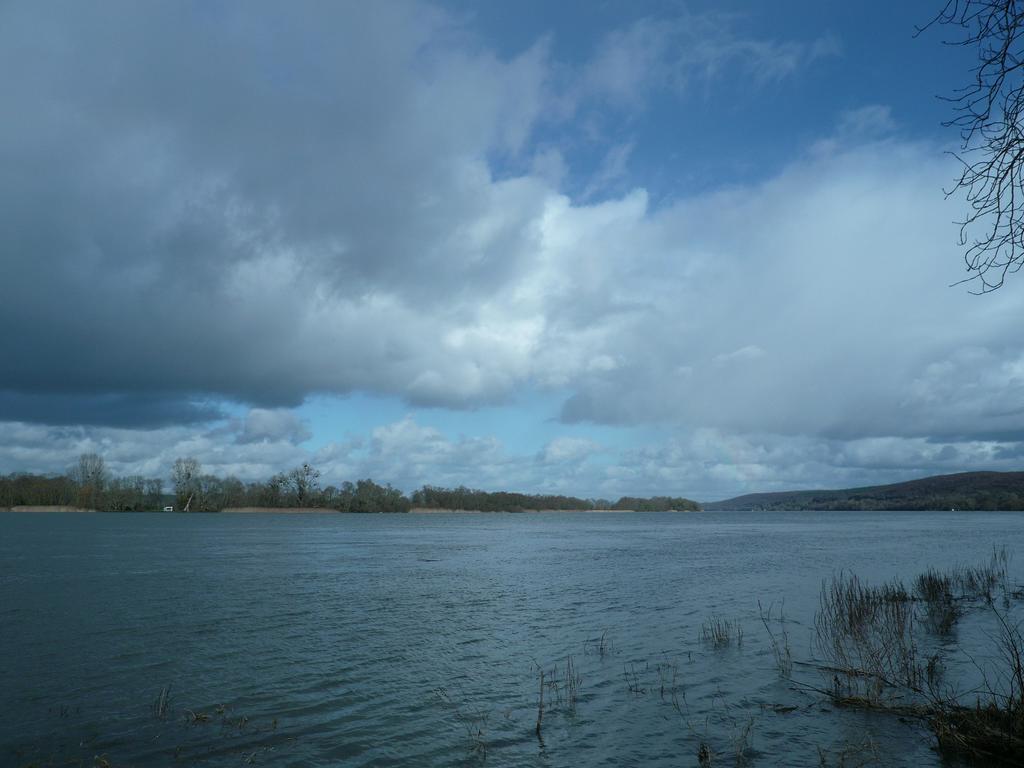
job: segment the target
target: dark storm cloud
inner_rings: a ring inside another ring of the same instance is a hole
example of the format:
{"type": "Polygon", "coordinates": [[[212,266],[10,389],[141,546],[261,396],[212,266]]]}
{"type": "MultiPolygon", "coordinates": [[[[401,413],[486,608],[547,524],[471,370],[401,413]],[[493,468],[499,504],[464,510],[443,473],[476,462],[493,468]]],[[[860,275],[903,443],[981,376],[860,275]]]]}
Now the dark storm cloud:
{"type": "Polygon", "coordinates": [[[215,404],[187,400],[161,393],[107,393],[95,395],[68,393],[55,393],[37,394],[0,390],[0,421],[26,421],[50,425],[80,424],[85,425],[104,425],[114,427],[143,427],[147,428],[208,422],[223,417],[223,411],[215,404]]]}
{"type": "Polygon", "coordinates": [[[409,3],[361,4],[153,3],[14,3],[0,8],[0,88],[6,97],[0,129],[0,235],[3,271],[0,291],[0,382],[10,390],[35,395],[54,388],[87,396],[119,391],[179,393],[214,392],[229,398],[270,405],[296,404],[311,390],[343,392],[357,386],[403,390],[419,364],[401,365],[433,341],[428,335],[407,347],[402,329],[388,327],[386,317],[372,336],[356,318],[382,290],[405,306],[433,306],[443,296],[454,307],[466,295],[484,295],[514,270],[532,235],[517,226],[496,221],[481,236],[463,227],[495,206],[483,153],[515,150],[526,134],[539,98],[540,48],[510,62],[458,52],[460,31],[440,13],[409,3]],[[380,361],[391,361],[391,370],[365,370],[380,361]],[[508,95],[519,94],[514,112],[506,112],[508,95]]]}

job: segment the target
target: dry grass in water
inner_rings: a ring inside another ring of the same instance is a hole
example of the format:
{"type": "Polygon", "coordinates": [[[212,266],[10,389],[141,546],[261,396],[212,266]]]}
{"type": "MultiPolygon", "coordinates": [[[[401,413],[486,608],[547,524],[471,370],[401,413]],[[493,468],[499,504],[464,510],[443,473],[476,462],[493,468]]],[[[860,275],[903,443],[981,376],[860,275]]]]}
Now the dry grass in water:
{"type": "Polygon", "coordinates": [[[933,632],[940,635],[949,635],[962,614],[962,610],[954,594],[954,589],[957,583],[956,574],[942,573],[934,569],[930,569],[915,579],[914,586],[914,596],[925,604],[924,624],[933,632]]]}
{"type": "Polygon", "coordinates": [[[730,646],[735,639],[736,645],[742,645],[743,631],[738,622],[734,622],[713,615],[702,624],[701,635],[702,642],[716,649],[721,649],[730,646]]]}
{"type": "Polygon", "coordinates": [[[623,675],[627,685],[627,690],[632,694],[637,697],[647,694],[647,688],[641,684],[640,677],[635,664],[631,664],[627,667],[623,667],[623,675]]]}
{"type": "Polygon", "coordinates": [[[783,607],[780,603],[777,622],[779,631],[777,635],[771,628],[773,603],[769,605],[766,610],[758,600],[759,613],[762,622],[769,636],[770,644],[777,669],[783,678],[788,679],[792,677],[793,662],[789,639],[785,624],[783,607]]]}
{"type": "Polygon", "coordinates": [[[920,690],[923,679],[923,668],[918,662],[917,647],[913,632],[916,614],[910,596],[901,584],[891,583],[876,587],[865,586],[855,575],[840,574],[823,583],[819,601],[819,610],[815,618],[815,646],[831,664],[833,694],[834,698],[862,698],[873,703],[880,703],[888,693],[903,688],[920,690]]]}
{"type": "Polygon", "coordinates": [[[599,638],[589,639],[584,642],[584,654],[595,654],[603,658],[607,655],[613,653],[613,647],[611,642],[607,636],[607,632],[603,631],[599,638]]]}
{"type": "Polygon", "coordinates": [[[1024,765],[1024,640],[1019,626],[993,604],[997,588],[1002,587],[1005,605],[1010,603],[1006,583],[1009,557],[1005,548],[997,548],[983,566],[964,567],[945,573],[930,569],[916,579],[912,596],[898,583],[868,588],[854,576],[839,575],[823,585],[815,626],[815,645],[832,665],[822,669],[831,676],[831,697],[835,705],[881,711],[926,720],[935,734],[940,752],[955,755],[975,765],[1024,765]],[[943,662],[939,653],[921,659],[914,633],[917,625],[947,635],[963,613],[963,605],[985,605],[999,625],[996,667],[976,665],[983,679],[982,693],[968,706],[952,688],[942,690],[943,662]]]}
{"type": "Polygon", "coordinates": [[[658,664],[656,668],[660,683],[659,690],[661,701],[669,701],[675,711],[682,717],[683,713],[683,708],[686,704],[685,690],[683,691],[678,681],[678,666],[675,662],[658,664]]]}
{"type": "Polygon", "coordinates": [[[169,714],[171,695],[171,686],[164,686],[158,695],[157,699],[153,702],[152,711],[155,718],[162,720],[166,720],[169,714]]]}
{"type": "Polygon", "coordinates": [[[833,755],[828,750],[818,747],[819,768],[865,768],[872,765],[877,765],[881,763],[877,745],[869,736],[861,743],[844,745],[833,755]]]}
{"type": "MultiPolygon", "coordinates": [[[[435,697],[454,712],[457,721],[463,726],[470,744],[470,752],[477,755],[484,760],[487,754],[486,727],[490,712],[483,709],[478,710],[459,705],[449,694],[446,688],[440,687],[434,690],[435,697]]],[[[538,720],[538,734],[540,725],[538,720]]]]}
{"type": "Polygon", "coordinates": [[[977,698],[973,707],[961,706],[955,702],[943,707],[937,707],[930,721],[941,751],[955,754],[985,765],[1024,765],[1024,640],[1019,623],[1011,624],[1007,617],[993,607],[993,611],[1001,627],[997,643],[1000,656],[1000,666],[993,682],[987,672],[983,672],[987,689],[985,699],[977,698]]]}

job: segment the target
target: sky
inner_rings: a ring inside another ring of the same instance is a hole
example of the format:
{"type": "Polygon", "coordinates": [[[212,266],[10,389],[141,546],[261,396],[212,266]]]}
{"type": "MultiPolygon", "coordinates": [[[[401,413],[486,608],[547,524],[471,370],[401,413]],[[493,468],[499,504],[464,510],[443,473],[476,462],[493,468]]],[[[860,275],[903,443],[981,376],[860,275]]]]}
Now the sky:
{"type": "Polygon", "coordinates": [[[329,484],[368,476],[408,491],[425,484],[605,497],[668,494],[708,501],[754,491],[868,485],[954,471],[1020,469],[1024,446],[1024,278],[982,297],[955,283],[965,275],[956,224],[967,204],[955,194],[957,133],[941,124],[952,115],[946,96],[967,81],[971,51],[943,45],[944,30],[913,34],[939,10],[940,0],[905,2],[439,2],[105,2],[0,2],[0,472],[62,473],[84,452],[101,453],[113,473],[166,477],[176,456],[194,456],[209,473],[253,481],[309,461],[329,484]]]}

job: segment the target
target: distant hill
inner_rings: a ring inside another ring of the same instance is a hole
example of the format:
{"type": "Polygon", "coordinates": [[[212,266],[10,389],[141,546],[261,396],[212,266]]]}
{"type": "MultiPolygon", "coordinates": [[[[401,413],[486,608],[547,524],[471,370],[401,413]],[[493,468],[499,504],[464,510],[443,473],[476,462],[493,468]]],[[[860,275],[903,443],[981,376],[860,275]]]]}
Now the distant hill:
{"type": "Polygon", "coordinates": [[[749,494],[722,501],[702,504],[703,509],[744,511],[751,510],[844,510],[853,511],[876,510],[1024,510],[1024,472],[968,472],[930,477],[894,484],[835,490],[815,490],[749,494]]]}

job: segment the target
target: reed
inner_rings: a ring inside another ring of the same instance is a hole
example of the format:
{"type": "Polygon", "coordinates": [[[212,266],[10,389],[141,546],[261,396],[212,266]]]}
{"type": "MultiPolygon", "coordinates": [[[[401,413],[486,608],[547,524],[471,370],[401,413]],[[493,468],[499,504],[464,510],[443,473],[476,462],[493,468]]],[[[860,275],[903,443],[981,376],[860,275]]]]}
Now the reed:
{"type": "Polygon", "coordinates": [[[631,664],[627,667],[623,667],[623,675],[627,685],[627,690],[636,697],[647,694],[647,688],[643,686],[640,680],[639,673],[636,668],[636,664],[631,664]]]}
{"type": "Polygon", "coordinates": [[[470,745],[470,752],[477,755],[482,759],[486,758],[488,747],[486,736],[486,727],[490,712],[483,709],[474,709],[460,704],[453,699],[445,687],[439,687],[433,690],[435,697],[454,712],[456,719],[463,727],[470,745]]]}
{"type": "Polygon", "coordinates": [[[823,584],[815,626],[815,644],[832,665],[822,669],[832,676],[831,698],[836,706],[875,710],[926,721],[934,733],[939,751],[975,765],[1024,765],[1024,643],[1020,623],[1014,623],[993,604],[996,588],[1002,585],[1005,604],[1009,604],[1010,594],[1005,587],[1009,557],[1005,548],[995,548],[987,563],[945,573],[930,569],[914,581],[913,598],[903,599],[901,585],[894,583],[880,589],[862,585],[855,576],[837,576],[823,584]],[[985,683],[970,706],[953,689],[942,690],[943,664],[939,652],[920,662],[913,631],[919,623],[936,632],[948,633],[963,611],[962,604],[985,603],[999,626],[995,669],[975,663],[985,683]],[[916,614],[913,600],[923,607],[923,617],[916,614]]]}
{"type": "Polygon", "coordinates": [[[778,619],[779,631],[777,636],[771,627],[773,603],[769,605],[766,610],[758,600],[759,615],[768,634],[771,648],[777,669],[783,678],[788,679],[792,676],[793,666],[793,661],[788,634],[785,624],[783,607],[780,603],[778,619]]]}
{"type": "Polygon", "coordinates": [[[1000,629],[997,643],[1000,667],[994,684],[986,674],[986,694],[984,700],[978,696],[973,707],[959,705],[955,700],[936,708],[929,720],[940,751],[982,765],[1024,765],[1024,641],[1020,623],[1011,623],[1008,617],[993,607],[1000,629]]]}
{"type": "Polygon", "coordinates": [[[544,683],[545,674],[543,669],[539,669],[539,692],[537,716],[535,731],[538,740],[542,740],[542,725],[544,709],[544,683]]]}
{"type": "Polygon", "coordinates": [[[673,662],[660,664],[656,667],[659,677],[659,693],[662,701],[667,700],[679,715],[683,716],[683,707],[686,703],[685,692],[681,687],[678,681],[678,664],[673,662]]]}
{"type": "Polygon", "coordinates": [[[917,645],[914,636],[915,615],[910,596],[902,585],[896,582],[877,587],[864,586],[855,575],[838,574],[823,583],[819,599],[819,609],[815,617],[815,646],[831,664],[833,698],[863,698],[876,703],[888,693],[900,688],[920,690],[924,672],[918,661],[917,645]]]}
{"type": "Polygon", "coordinates": [[[162,687],[157,698],[153,703],[152,710],[154,717],[161,720],[165,720],[168,716],[169,712],[171,696],[171,685],[162,687]]]}
{"type": "Polygon", "coordinates": [[[742,645],[743,631],[739,623],[716,616],[713,616],[703,622],[701,632],[701,641],[715,649],[721,649],[730,646],[735,639],[736,645],[742,645]]]}
{"type": "Polygon", "coordinates": [[[941,635],[948,635],[963,613],[953,592],[958,580],[956,573],[942,573],[934,569],[930,569],[915,579],[914,586],[914,596],[925,604],[925,625],[935,633],[941,635]]]}
{"type": "Polygon", "coordinates": [[[965,599],[982,599],[991,605],[997,587],[1005,584],[1010,556],[1005,547],[994,547],[988,563],[977,566],[969,566],[961,568],[956,572],[955,581],[965,599]]]}
{"type": "Polygon", "coordinates": [[[572,656],[570,655],[566,660],[563,680],[563,684],[565,691],[565,698],[569,712],[575,712],[581,684],[582,684],[582,675],[578,672],[572,656]]]}
{"type": "Polygon", "coordinates": [[[584,645],[584,654],[595,654],[602,658],[613,652],[612,644],[607,635],[607,631],[602,631],[600,637],[591,639],[585,640],[584,645]]]}
{"type": "Polygon", "coordinates": [[[866,736],[863,742],[843,744],[838,750],[833,758],[831,752],[819,746],[817,750],[819,768],[864,768],[868,766],[882,764],[877,745],[870,737],[866,736]]]}

